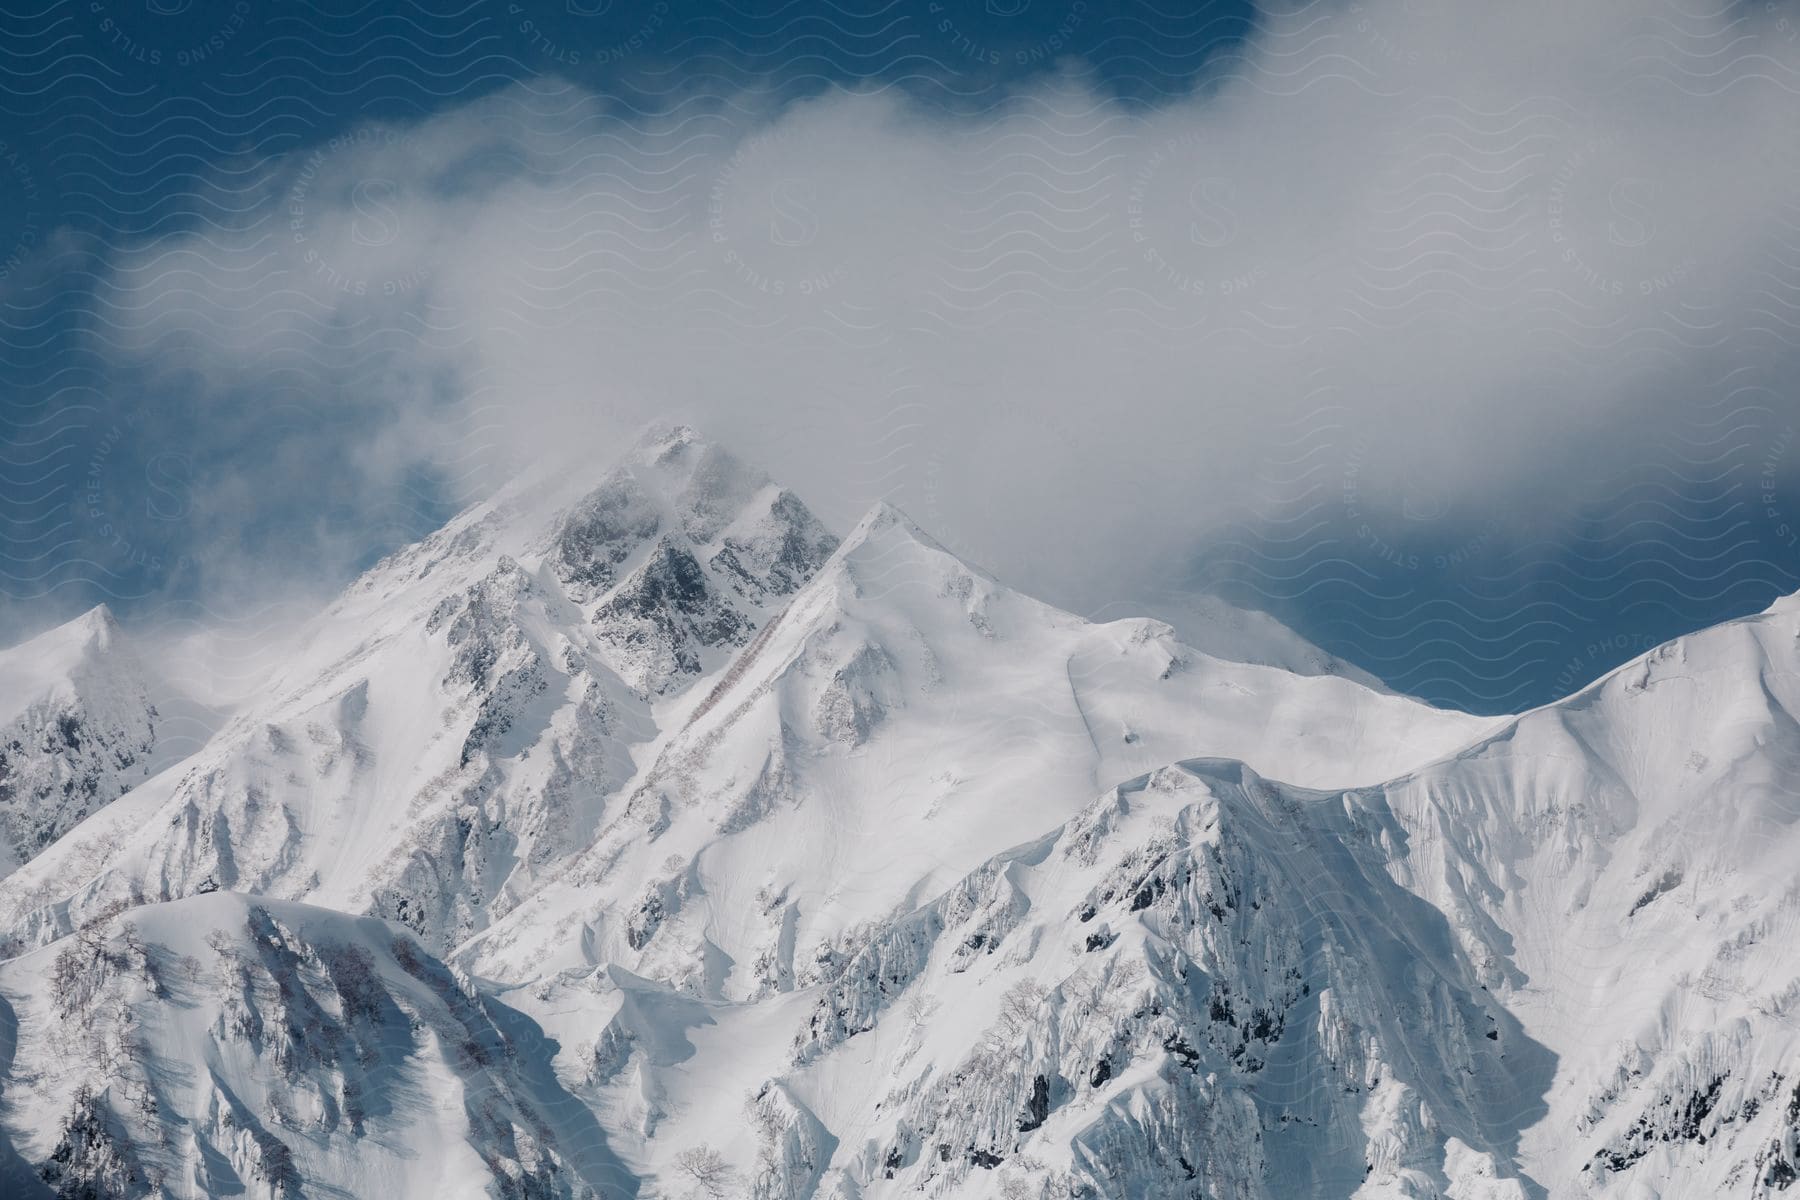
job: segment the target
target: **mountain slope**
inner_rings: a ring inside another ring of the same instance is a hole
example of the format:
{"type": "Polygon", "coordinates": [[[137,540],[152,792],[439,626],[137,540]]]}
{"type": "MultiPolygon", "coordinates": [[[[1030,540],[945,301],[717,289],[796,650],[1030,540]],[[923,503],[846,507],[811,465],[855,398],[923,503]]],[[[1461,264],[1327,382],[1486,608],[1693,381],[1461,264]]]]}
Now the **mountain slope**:
{"type": "MultiPolygon", "coordinates": [[[[1542,1093],[1550,1059],[1479,984],[1438,914],[1385,876],[1387,849],[1402,834],[1386,811],[1268,784],[1239,764],[1209,759],[1164,769],[1111,790],[1068,823],[991,859],[924,906],[856,930],[807,962],[795,993],[746,1004],[685,1002],[687,1054],[667,1054],[668,1032],[641,1014],[682,1012],[679,999],[619,1007],[595,1046],[591,1070],[611,1105],[650,1137],[620,1151],[666,1180],[701,1146],[722,1158],[741,1193],[764,1197],[1083,1196],[1116,1198],[1341,1196],[1533,1195],[1513,1159],[1520,1130],[1543,1109],[1515,1099],[1542,1093]]],[[[539,994],[546,1009],[579,1004],[588,980],[568,974],[539,994]]]]}
{"type": "Polygon", "coordinates": [[[1688,1194],[1765,1195],[1794,1183],[1800,1088],[1800,961],[1792,952],[1800,908],[1800,601],[1790,597],[1764,613],[1680,638],[1625,665],[1575,696],[1520,717],[1488,740],[1383,789],[1383,798],[1409,829],[1411,850],[1397,877],[1448,915],[1485,979],[1561,1060],[1548,1118],[1529,1138],[1525,1153],[1542,1179],[1560,1181],[1567,1194],[1626,1195],[1676,1179],[1688,1194]]]}
{"type": "Polygon", "coordinates": [[[124,898],[169,899],[223,888],[312,901],[399,920],[440,950],[467,936],[530,890],[540,872],[587,843],[608,800],[633,773],[632,747],[657,736],[652,705],[728,655],[836,544],[793,496],[684,429],[654,430],[590,490],[563,476],[530,481],[464,513],[432,537],[377,564],[313,623],[262,701],[243,709],[205,749],[58,845],[52,858],[10,884],[3,901],[33,941],[68,931],[83,913],[124,898]]]}
{"type": "Polygon", "coordinates": [[[617,1165],[587,1111],[559,1088],[544,1062],[545,1046],[529,1023],[478,995],[409,937],[382,923],[307,907],[221,894],[104,916],[69,939],[0,967],[8,1050],[4,1123],[15,1157],[0,1168],[7,1195],[139,1197],[162,1195],[595,1197],[635,1194],[635,1181],[617,1165]]]}
{"type": "MultiPolygon", "coordinates": [[[[646,1173],[665,1174],[703,1141],[755,1195],[1292,1196],[1782,1196],[1800,1181],[1800,961],[1800,844],[1800,600],[1677,640],[1570,698],[1516,719],[1469,747],[1384,784],[1321,792],[1262,780],[1232,764],[1185,763],[1119,789],[1083,815],[884,911],[868,901],[888,870],[914,877],[904,815],[862,816],[880,849],[843,868],[797,820],[741,856],[715,837],[631,918],[610,903],[589,914],[582,942],[599,961],[623,958],[704,1003],[685,1027],[691,1052],[659,1055],[630,1012],[614,1018],[596,1049],[611,1102],[649,1136],[620,1151],[646,1173]],[[730,987],[762,921],[756,991],[730,987]],[[863,914],[830,935],[808,909],[863,914]],[[724,1140],[710,1133],[747,1117],[746,1132],[724,1140]],[[836,881],[837,891],[808,894],[801,879],[836,881]],[[626,944],[610,942],[609,923],[625,920],[626,944]]],[[[510,920],[464,951],[474,968],[508,978],[526,961],[503,946],[510,920]]],[[[587,976],[574,966],[536,976],[546,1007],[578,1007],[587,976]]],[[[936,862],[959,862],[980,828],[966,823],[944,837],[936,862]]],[[[635,860],[622,848],[583,880],[602,891],[635,860]]],[[[831,799],[833,820],[850,824],[863,787],[860,778],[831,799]]],[[[882,728],[879,705],[847,703],[852,730],[882,728]]],[[[708,802],[730,794],[702,774],[693,789],[708,802]]],[[[818,713],[790,690],[784,712],[818,713]]],[[[653,853],[684,829],[677,814],[653,853]]],[[[756,693],[749,669],[733,689],[756,693]]]]}

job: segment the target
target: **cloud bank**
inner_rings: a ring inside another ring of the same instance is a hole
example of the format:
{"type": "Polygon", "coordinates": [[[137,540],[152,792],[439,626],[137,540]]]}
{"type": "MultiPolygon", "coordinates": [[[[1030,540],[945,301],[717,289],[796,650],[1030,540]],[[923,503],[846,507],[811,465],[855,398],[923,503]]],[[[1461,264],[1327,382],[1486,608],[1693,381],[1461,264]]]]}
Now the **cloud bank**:
{"type": "MultiPolygon", "coordinates": [[[[789,482],[841,530],[876,498],[895,501],[943,540],[1017,584],[1084,611],[1170,587],[1208,543],[1293,504],[1296,457],[1329,464],[1331,520],[1376,555],[1451,552],[1474,537],[1553,538],[1567,527],[1568,481],[1636,464],[1680,482],[1698,468],[1668,430],[1685,421],[1750,423],[1774,446],[1792,421],[1800,267],[1800,42],[1790,5],[1689,10],[1657,1],[1508,5],[1361,0],[1266,13],[1246,54],[1187,95],[1149,106],[1095,92],[1079,65],[976,112],[925,111],[898,85],[771,106],[755,94],[691,96],[653,114],[622,109],[551,77],[523,83],[413,124],[373,124],[282,157],[219,164],[241,220],[147,243],[107,265],[94,335],[133,389],[181,397],[164,436],[210,438],[230,449],[190,463],[195,553],[205,571],[247,595],[287,577],[335,578],[386,528],[370,510],[440,489],[471,498],[545,455],[603,461],[648,418],[677,416],[702,426],[789,482]],[[305,505],[341,515],[300,550],[254,536],[262,510],[305,505]]],[[[1739,467],[1784,497],[1800,478],[1800,450],[1739,467]]]]}

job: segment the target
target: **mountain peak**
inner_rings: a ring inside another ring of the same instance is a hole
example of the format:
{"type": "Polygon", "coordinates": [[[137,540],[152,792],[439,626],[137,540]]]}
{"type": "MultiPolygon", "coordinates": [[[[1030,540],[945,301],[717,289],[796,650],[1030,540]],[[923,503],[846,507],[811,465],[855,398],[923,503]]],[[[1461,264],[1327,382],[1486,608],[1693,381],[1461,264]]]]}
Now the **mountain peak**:
{"type": "Polygon", "coordinates": [[[656,463],[690,446],[697,445],[707,449],[710,445],[690,424],[659,421],[651,421],[642,430],[633,445],[634,456],[644,461],[656,463]]]}
{"type": "Polygon", "coordinates": [[[844,539],[841,553],[848,556],[866,545],[885,544],[901,541],[914,543],[928,550],[960,560],[954,553],[926,532],[899,508],[885,500],[877,500],[844,539]]]}
{"type": "Polygon", "coordinates": [[[109,648],[111,640],[119,631],[118,621],[109,606],[103,601],[69,623],[70,628],[80,631],[100,640],[100,648],[104,649],[109,648]]]}
{"type": "Polygon", "coordinates": [[[897,525],[916,536],[923,536],[922,531],[902,510],[885,500],[877,500],[860,520],[857,527],[873,529],[897,525]]]}
{"type": "Polygon", "coordinates": [[[116,617],[106,602],[99,602],[76,619],[77,621],[108,625],[109,626],[116,625],[116,617]]]}
{"type": "Polygon", "coordinates": [[[90,656],[110,652],[119,633],[118,623],[108,606],[103,603],[66,622],[43,632],[24,642],[0,652],[0,661],[15,671],[24,670],[35,676],[51,677],[64,675],[90,656]]]}

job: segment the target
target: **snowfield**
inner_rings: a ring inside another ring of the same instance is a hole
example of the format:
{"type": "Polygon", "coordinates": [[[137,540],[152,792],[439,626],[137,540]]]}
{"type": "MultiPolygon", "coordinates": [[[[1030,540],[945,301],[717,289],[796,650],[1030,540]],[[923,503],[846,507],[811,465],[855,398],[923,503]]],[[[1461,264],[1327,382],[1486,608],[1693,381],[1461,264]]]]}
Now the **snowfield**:
{"type": "Polygon", "coordinates": [[[169,745],[162,711],[198,711],[146,674],[104,610],[0,655],[0,1191],[9,1196],[1012,1198],[1473,1198],[1778,1196],[1800,1181],[1800,600],[1669,643],[1565,700],[1513,718],[1475,718],[1396,695],[1266,619],[1199,602],[1154,618],[1092,623],[1012,591],[882,504],[839,540],[792,493],[684,427],[654,430],[603,475],[523,481],[371,569],[313,621],[260,696],[169,745]]]}

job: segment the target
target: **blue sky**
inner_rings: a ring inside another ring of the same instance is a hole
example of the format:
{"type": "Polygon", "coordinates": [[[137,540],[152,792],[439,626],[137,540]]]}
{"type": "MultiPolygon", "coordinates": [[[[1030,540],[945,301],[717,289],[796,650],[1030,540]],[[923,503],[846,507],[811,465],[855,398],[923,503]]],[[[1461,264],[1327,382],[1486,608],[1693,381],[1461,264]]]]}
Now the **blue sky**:
{"type": "Polygon", "coordinates": [[[296,611],[388,548],[416,537],[545,444],[591,439],[595,457],[641,418],[672,410],[744,443],[841,526],[882,495],[1005,579],[1100,616],[1200,586],[1275,613],[1327,648],[1433,700],[1492,711],[1548,700],[1675,633],[1758,609],[1800,584],[1800,446],[1794,445],[1795,177],[1771,131],[1793,128],[1795,26],[1763,7],[1670,23],[1654,5],[1524,9],[1491,28],[1403,1],[1184,11],[1055,0],[758,7],[606,3],[300,7],[151,0],[127,8],[60,2],[4,18],[0,233],[6,352],[0,362],[1,633],[20,633],[104,600],[144,626],[296,611]]]}

